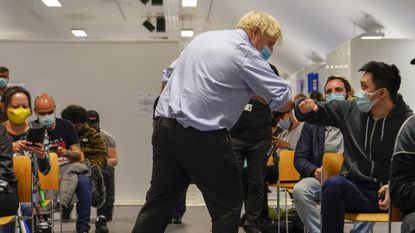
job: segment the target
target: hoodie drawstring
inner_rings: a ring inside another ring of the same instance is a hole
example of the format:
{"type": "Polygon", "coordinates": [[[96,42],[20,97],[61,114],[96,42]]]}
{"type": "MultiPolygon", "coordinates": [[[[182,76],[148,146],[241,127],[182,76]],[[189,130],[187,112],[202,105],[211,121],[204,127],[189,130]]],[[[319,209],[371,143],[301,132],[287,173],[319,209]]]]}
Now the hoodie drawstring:
{"type": "Polygon", "coordinates": [[[367,136],[368,132],[369,119],[369,115],[367,118],[366,130],[365,135],[365,150],[364,148],[365,152],[367,148],[367,144],[368,134],[367,136]]]}
{"type": "Polygon", "coordinates": [[[382,128],[381,135],[381,141],[380,139],[381,143],[383,141],[384,131],[385,122],[387,118],[386,116],[383,120],[382,128]]]}

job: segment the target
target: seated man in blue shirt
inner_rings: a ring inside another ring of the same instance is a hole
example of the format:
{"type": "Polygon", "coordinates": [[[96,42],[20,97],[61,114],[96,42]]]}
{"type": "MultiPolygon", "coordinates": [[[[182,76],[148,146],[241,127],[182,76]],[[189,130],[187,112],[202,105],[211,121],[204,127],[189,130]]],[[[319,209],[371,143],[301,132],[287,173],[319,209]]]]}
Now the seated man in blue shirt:
{"type": "Polygon", "coordinates": [[[175,208],[189,185],[190,180],[193,180],[202,192],[212,220],[212,233],[237,233],[238,229],[242,200],[242,192],[240,174],[227,131],[235,124],[249,100],[254,93],[264,99],[271,109],[285,111],[292,109],[291,92],[288,83],[273,73],[266,60],[271,56],[274,44],[281,38],[280,26],[270,14],[252,11],[242,17],[235,30],[226,30],[205,32],[196,37],[190,42],[177,61],[165,88],[161,94],[155,113],[156,119],[152,138],[153,150],[153,168],[151,184],[146,203],[139,212],[133,231],[135,233],[150,232],[155,233],[164,232],[175,208]]]}
{"type": "Polygon", "coordinates": [[[390,164],[396,136],[400,127],[407,118],[413,113],[398,93],[400,87],[401,79],[398,68],[393,65],[373,61],[367,63],[359,70],[364,72],[361,81],[361,89],[356,94],[356,101],[344,101],[316,102],[310,99],[298,99],[295,110],[297,118],[308,123],[322,125],[327,125],[339,128],[343,136],[344,148],[344,160],[340,175],[331,177],[323,184],[321,205],[322,227],[322,233],[343,233],[345,212],[376,212],[389,210],[389,188],[388,184],[390,164]]]}
{"type": "MultiPolygon", "coordinates": [[[[322,163],[323,154],[328,152],[337,153],[343,153],[343,138],[340,130],[331,126],[322,126],[305,123],[298,143],[295,152],[295,157],[294,164],[302,179],[294,186],[293,193],[293,199],[299,216],[310,233],[319,233],[321,228],[320,219],[320,211],[317,206],[317,202],[321,202],[321,185],[322,163]]],[[[324,87],[326,101],[352,99],[353,91],[349,82],[345,78],[338,76],[329,76],[324,87]]],[[[358,233],[369,232],[375,223],[357,223],[354,228],[353,232],[358,233]]]]}

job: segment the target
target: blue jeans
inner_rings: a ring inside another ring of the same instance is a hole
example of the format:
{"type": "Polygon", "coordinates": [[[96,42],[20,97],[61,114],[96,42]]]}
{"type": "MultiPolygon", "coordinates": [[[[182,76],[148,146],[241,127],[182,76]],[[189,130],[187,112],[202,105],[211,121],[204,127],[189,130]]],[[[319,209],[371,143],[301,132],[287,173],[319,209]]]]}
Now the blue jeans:
{"type": "Polygon", "coordinates": [[[89,225],[91,210],[92,201],[91,188],[89,177],[86,176],[82,174],[77,174],[78,180],[77,187],[75,192],[77,196],[78,200],[77,205],[77,217],[76,228],[78,232],[83,231],[81,232],[89,231],[90,227],[89,225]]]}
{"type": "Polygon", "coordinates": [[[341,176],[333,176],[327,180],[323,186],[322,193],[321,211],[322,217],[322,233],[343,233],[344,223],[344,217],[346,212],[380,212],[378,205],[378,194],[379,184],[357,181],[352,181],[341,176]]]}

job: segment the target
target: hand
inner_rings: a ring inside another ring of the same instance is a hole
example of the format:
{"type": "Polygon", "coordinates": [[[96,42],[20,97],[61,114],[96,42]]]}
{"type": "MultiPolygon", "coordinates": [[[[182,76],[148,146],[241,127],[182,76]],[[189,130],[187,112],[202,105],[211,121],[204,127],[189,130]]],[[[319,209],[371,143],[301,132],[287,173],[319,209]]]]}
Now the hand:
{"type": "Polygon", "coordinates": [[[288,149],[289,147],[288,141],[287,143],[285,140],[278,138],[277,137],[275,145],[279,148],[284,149],[288,149]]]}
{"type": "Polygon", "coordinates": [[[300,103],[298,107],[300,111],[302,114],[306,114],[312,112],[316,112],[318,109],[318,107],[314,100],[310,99],[306,99],[300,103]]]}
{"type": "Polygon", "coordinates": [[[39,143],[36,143],[36,144],[28,146],[27,145],[28,150],[35,154],[36,154],[39,159],[44,159],[45,157],[45,152],[43,144],[39,143]]]}
{"type": "Polygon", "coordinates": [[[290,111],[294,108],[295,104],[295,103],[291,98],[286,104],[276,111],[282,112],[286,112],[290,111]]]}
{"type": "Polygon", "coordinates": [[[317,180],[321,181],[322,169],[322,167],[315,169],[314,172],[314,176],[317,180]]]}
{"type": "Polygon", "coordinates": [[[379,202],[378,200],[379,209],[383,210],[387,210],[389,209],[390,201],[389,190],[389,186],[388,184],[381,187],[378,192],[379,202]]]}
{"type": "Polygon", "coordinates": [[[26,149],[28,149],[28,146],[32,145],[32,143],[28,141],[24,140],[18,140],[20,141],[13,142],[12,145],[13,149],[12,147],[13,152],[21,152],[26,149]]]}
{"type": "Polygon", "coordinates": [[[56,151],[56,155],[57,153],[58,157],[66,157],[67,153],[68,155],[68,150],[67,150],[62,147],[58,146],[57,150],[56,151]]]}

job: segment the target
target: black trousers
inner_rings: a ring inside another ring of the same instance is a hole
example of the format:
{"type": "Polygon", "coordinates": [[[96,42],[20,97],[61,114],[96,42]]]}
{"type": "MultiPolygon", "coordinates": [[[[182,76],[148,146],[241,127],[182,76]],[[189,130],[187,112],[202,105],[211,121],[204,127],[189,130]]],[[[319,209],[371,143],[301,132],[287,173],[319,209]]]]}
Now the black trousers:
{"type": "Polygon", "coordinates": [[[114,167],[108,166],[107,166],[102,169],[101,169],[104,180],[106,191],[106,198],[105,202],[103,206],[97,209],[97,216],[99,215],[103,215],[105,216],[107,221],[108,221],[112,220],[113,214],[115,195],[115,184],[114,167]]]}
{"type": "Polygon", "coordinates": [[[264,195],[264,180],[266,172],[267,155],[266,154],[271,144],[271,140],[251,140],[232,137],[232,144],[236,159],[241,170],[242,169],[242,181],[244,193],[245,207],[245,214],[249,224],[258,227],[260,226],[262,222],[260,217],[263,209],[264,195]],[[243,168],[245,158],[247,162],[247,167],[243,168]]]}
{"type": "Polygon", "coordinates": [[[175,119],[165,118],[157,118],[155,124],[152,138],[153,150],[153,166],[151,184],[147,201],[138,214],[132,233],[159,233],[164,232],[173,215],[175,209],[188,187],[192,179],[201,191],[212,219],[212,233],[237,233],[242,202],[242,192],[239,169],[232,151],[230,139],[225,130],[207,131],[200,131],[190,127],[184,128],[175,119]]]}

